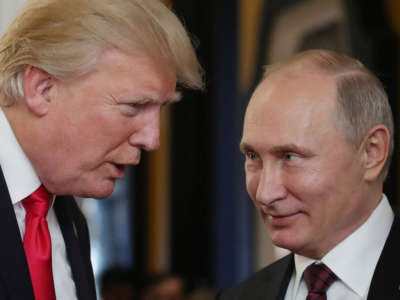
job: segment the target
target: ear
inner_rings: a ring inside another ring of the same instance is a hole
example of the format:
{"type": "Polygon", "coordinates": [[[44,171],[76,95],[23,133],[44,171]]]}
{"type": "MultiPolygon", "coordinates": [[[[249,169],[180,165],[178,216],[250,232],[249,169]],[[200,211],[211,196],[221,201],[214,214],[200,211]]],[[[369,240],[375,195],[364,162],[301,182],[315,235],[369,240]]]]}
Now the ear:
{"type": "Polygon", "coordinates": [[[390,140],[390,134],[387,128],[383,125],[376,125],[369,131],[364,141],[362,149],[363,153],[365,173],[363,178],[368,181],[373,181],[377,180],[383,168],[388,157],[390,140]]]}
{"type": "Polygon", "coordinates": [[[39,117],[46,115],[48,111],[49,102],[50,102],[49,92],[53,85],[52,76],[46,72],[36,67],[29,66],[25,71],[23,82],[24,97],[29,110],[39,117]]]}

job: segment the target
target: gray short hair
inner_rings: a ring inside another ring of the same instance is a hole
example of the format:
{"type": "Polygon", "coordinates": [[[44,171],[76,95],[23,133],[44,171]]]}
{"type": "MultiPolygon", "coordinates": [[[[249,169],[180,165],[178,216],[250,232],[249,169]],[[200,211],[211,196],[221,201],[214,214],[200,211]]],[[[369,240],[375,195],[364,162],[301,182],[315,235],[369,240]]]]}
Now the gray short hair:
{"type": "Polygon", "coordinates": [[[310,69],[333,77],[336,83],[337,88],[336,111],[335,120],[349,141],[356,147],[360,146],[369,130],[377,125],[384,125],[388,130],[390,134],[390,141],[388,158],[379,176],[382,181],[387,177],[394,148],[394,126],[392,113],[387,94],[378,78],[359,61],[343,54],[328,50],[307,50],[285,61],[267,67],[264,74],[264,78],[271,76],[284,68],[290,67],[290,71],[296,72],[296,66],[301,67],[305,65],[310,69]]]}
{"type": "Polygon", "coordinates": [[[23,99],[22,83],[26,67],[30,65],[41,69],[61,80],[67,80],[85,74],[93,68],[102,50],[106,48],[115,48],[130,53],[143,52],[163,63],[176,74],[178,84],[192,88],[203,88],[203,73],[195,54],[192,44],[183,26],[174,13],[158,0],[28,0],[0,40],[0,105],[8,105],[19,99],[23,99]]]}

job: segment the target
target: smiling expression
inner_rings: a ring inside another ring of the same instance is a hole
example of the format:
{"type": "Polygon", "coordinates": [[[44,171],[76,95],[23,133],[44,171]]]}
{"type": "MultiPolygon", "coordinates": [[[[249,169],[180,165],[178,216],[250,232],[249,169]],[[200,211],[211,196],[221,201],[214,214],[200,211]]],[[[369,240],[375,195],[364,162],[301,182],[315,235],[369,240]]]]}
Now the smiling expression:
{"type": "Polygon", "coordinates": [[[264,80],[256,90],[251,99],[246,113],[241,148],[246,157],[245,167],[247,190],[265,223],[274,244],[305,256],[316,258],[320,258],[364,222],[370,213],[370,206],[366,205],[364,197],[362,160],[359,149],[350,144],[342,132],[334,124],[334,116],[336,89],[334,80],[330,77],[304,73],[300,76],[280,75],[264,80]]]}

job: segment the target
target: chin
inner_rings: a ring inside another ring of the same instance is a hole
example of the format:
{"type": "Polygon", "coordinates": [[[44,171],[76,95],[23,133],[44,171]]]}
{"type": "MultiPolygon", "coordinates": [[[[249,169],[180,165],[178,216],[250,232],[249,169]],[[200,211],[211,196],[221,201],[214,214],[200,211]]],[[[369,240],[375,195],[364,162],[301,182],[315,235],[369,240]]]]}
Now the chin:
{"type": "Polygon", "coordinates": [[[102,199],[106,198],[111,195],[114,189],[115,185],[115,180],[109,179],[93,180],[95,179],[88,180],[80,179],[82,180],[67,181],[63,181],[45,180],[42,178],[41,180],[46,187],[50,193],[57,195],[70,195],[79,197],[84,198],[89,198],[102,199]]]}
{"type": "Polygon", "coordinates": [[[90,187],[88,185],[83,187],[79,191],[77,194],[72,193],[73,195],[85,198],[104,199],[110,196],[112,193],[114,189],[114,181],[108,181],[101,184],[95,184],[90,187]]]}
{"type": "Polygon", "coordinates": [[[113,187],[112,189],[98,189],[94,191],[90,192],[89,191],[90,198],[99,199],[99,200],[104,199],[108,197],[112,194],[113,190],[113,187]]]}
{"type": "Polygon", "coordinates": [[[278,240],[276,240],[272,239],[272,243],[277,247],[289,250],[290,251],[294,250],[293,249],[293,245],[291,245],[291,244],[284,241],[278,240]]]}
{"type": "Polygon", "coordinates": [[[300,241],[293,235],[287,232],[270,232],[271,241],[272,241],[275,246],[286,249],[290,251],[294,251],[295,252],[300,246],[300,241]]]}

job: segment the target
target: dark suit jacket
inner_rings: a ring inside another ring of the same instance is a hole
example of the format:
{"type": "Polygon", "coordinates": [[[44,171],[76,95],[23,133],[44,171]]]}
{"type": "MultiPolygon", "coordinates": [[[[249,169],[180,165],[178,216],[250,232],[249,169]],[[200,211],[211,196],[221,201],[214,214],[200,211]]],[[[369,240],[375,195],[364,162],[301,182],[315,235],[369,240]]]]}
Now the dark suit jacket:
{"type": "MultiPolygon", "coordinates": [[[[1,239],[0,252],[0,300],[34,300],[33,290],[25,255],[23,245],[14,211],[5,181],[0,167],[0,235],[1,239]]],[[[86,221],[75,201],[72,197],[57,197],[54,204],[54,207],[66,245],[67,255],[71,268],[79,300],[92,300],[96,299],[95,287],[93,273],[90,258],[90,253],[89,236],[86,221]]]]}
{"type": "MultiPolygon", "coordinates": [[[[248,279],[229,289],[220,293],[216,298],[219,300],[283,300],[294,268],[294,259],[292,253],[258,272],[248,279]]],[[[396,216],[389,235],[382,252],[373,276],[367,300],[396,300],[400,299],[400,292],[399,288],[400,282],[400,218],[396,216]]]]}

